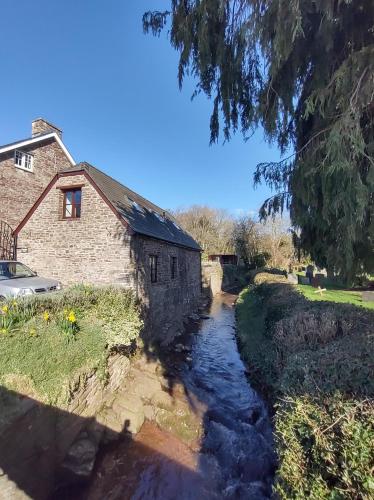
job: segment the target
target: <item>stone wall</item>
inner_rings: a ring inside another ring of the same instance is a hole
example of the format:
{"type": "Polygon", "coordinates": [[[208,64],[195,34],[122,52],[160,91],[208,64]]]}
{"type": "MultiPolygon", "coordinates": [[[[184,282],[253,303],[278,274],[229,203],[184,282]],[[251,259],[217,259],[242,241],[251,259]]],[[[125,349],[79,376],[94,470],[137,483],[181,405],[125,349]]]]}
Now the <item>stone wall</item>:
{"type": "Polygon", "coordinates": [[[133,253],[136,263],[138,290],[138,295],[142,300],[146,310],[146,325],[151,325],[151,331],[147,332],[154,339],[160,340],[166,343],[172,339],[178,331],[182,329],[184,319],[192,313],[197,308],[201,295],[201,271],[200,252],[175,246],[159,240],[137,235],[133,239],[133,253]],[[157,255],[158,270],[156,283],[151,283],[149,255],[157,255]],[[176,258],[176,274],[173,280],[171,273],[171,261],[172,257],[176,258]]]}
{"type": "Polygon", "coordinates": [[[106,409],[111,407],[116,396],[116,392],[124,382],[130,370],[130,360],[124,356],[117,355],[110,358],[108,365],[109,384],[105,388],[95,372],[83,372],[76,376],[70,387],[70,395],[66,404],[54,407],[32,398],[2,389],[0,395],[2,406],[0,410],[0,498],[16,500],[27,499],[43,500],[49,497],[55,487],[88,476],[92,470],[99,445],[110,428],[106,426],[106,409]]]}
{"type": "Polygon", "coordinates": [[[222,291],[222,285],[223,273],[221,264],[218,262],[202,262],[202,281],[203,291],[204,295],[211,297],[218,294],[222,291]]]}
{"type": "Polygon", "coordinates": [[[18,259],[43,276],[59,279],[65,285],[80,283],[111,284],[121,284],[129,287],[134,285],[134,271],[130,255],[130,237],[124,226],[113,213],[94,188],[83,175],[60,177],[18,235],[18,259]],[[82,186],[81,217],[77,219],[62,219],[62,213],[63,195],[61,186],[82,186]]]}
{"type": "Polygon", "coordinates": [[[21,151],[30,153],[34,155],[33,172],[24,171],[16,167],[14,163],[14,150],[0,155],[0,219],[8,223],[11,227],[15,228],[21,221],[56,173],[60,170],[71,167],[71,164],[66,156],[54,138],[40,143],[21,148],[21,151]]]}
{"type": "Polygon", "coordinates": [[[218,262],[202,262],[202,272],[203,292],[205,296],[212,297],[222,292],[234,292],[248,285],[250,277],[248,272],[244,266],[228,264],[222,265],[218,262]]]}

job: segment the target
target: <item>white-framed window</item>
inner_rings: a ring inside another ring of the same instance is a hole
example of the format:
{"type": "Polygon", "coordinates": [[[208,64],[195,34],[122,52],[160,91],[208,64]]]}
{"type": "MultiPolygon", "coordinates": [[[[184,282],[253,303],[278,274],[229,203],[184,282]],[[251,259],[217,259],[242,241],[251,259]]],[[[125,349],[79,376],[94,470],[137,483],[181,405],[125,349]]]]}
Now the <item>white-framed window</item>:
{"type": "Polygon", "coordinates": [[[17,150],[15,152],[14,158],[14,162],[16,167],[29,172],[33,172],[33,155],[17,150]]]}

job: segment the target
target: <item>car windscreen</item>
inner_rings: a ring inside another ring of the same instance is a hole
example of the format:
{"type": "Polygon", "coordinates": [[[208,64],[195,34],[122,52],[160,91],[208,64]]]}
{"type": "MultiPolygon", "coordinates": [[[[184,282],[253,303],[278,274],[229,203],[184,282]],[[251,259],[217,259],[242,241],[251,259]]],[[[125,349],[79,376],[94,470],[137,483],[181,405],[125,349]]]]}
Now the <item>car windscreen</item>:
{"type": "Polygon", "coordinates": [[[3,280],[22,278],[26,278],[35,276],[36,274],[32,271],[26,266],[18,262],[0,262],[0,281],[3,280]]]}

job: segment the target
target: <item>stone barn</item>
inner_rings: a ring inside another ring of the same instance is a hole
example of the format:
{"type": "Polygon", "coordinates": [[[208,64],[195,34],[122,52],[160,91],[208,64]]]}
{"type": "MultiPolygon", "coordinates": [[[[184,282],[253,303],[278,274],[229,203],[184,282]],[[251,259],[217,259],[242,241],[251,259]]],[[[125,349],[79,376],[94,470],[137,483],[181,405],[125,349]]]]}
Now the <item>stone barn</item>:
{"type": "Polygon", "coordinates": [[[64,286],[81,283],[101,285],[112,284],[132,289],[143,304],[147,320],[148,333],[167,341],[181,328],[183,319],[196,309],[201,294],[201,256],[200,247],[176,222],[170,214],[121,184],[98,169],[87,163],[76,164],[61,146],[61,137],[56,131],[36,136],[39,140],[13,149],[13,156],[7,155],[3,171],[10,170],[0,177],[0,192],[9,192],[9,201],[1,209],[0,218],[16,226],[13,232],[14,239],[17,243],[17,258],[41,275],[58,279],[64,286]],[[32,170],[22,170],[19,182],[16,150],[26,154],[33,150],[32,170]],[[21,203],[19,209],[13,205],[21,199],[28,186],[32,187],[27,211],[25,202],[21,203]],[[45,161],[39,150],[28,148],[45,148],[45,161]]]}

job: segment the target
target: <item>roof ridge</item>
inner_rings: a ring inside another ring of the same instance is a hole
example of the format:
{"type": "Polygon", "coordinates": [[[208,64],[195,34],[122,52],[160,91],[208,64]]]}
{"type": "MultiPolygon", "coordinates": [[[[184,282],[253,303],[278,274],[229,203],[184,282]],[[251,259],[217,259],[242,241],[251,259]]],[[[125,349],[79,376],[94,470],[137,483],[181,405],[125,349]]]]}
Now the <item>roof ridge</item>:
{"type": "Polygon", "coordinates": [[[41,135],[28,137],[23,139],[20,139],[16,141],[9,143],[1,145],[0,146],[0,150],[4,148],[9,147],[15,145],[19,143],[23,143],[23,142],[32,140],[33,139],[39,139],[43,138],[44,135],[50,135],[55,132],[50,131],[41,135]]]}
{"type": "Polygon", "coordinates": [[[48,139],[55,139],[69,160],[72,165],[76,164],[73,158],[66,147],[61,138],[56,131],[49,131],[45,133],[40,135],[30,137],[26,139],[17,140],[17,141],[0,146],[0,154],[6,153],[15,149],[19,146],[20,147],[24,146],[28,146],[42,141],[48,139]]]}
{"type": "Polygon", "coordinates": [[[92,168],[104,175],[111,180],[127,190],[142,200],[143,200],[153,207],[154,207],[162,212],[161,216],[164,213],[169,213],[167,210],[160,207],[141,195],[136,192],[116,179],[100,169],[86,161],[82,161],[84,162],[80,162],[75,166],[83,165],[89,167],[87,168],[92,168]]]}

